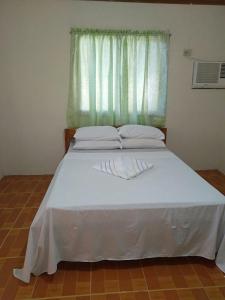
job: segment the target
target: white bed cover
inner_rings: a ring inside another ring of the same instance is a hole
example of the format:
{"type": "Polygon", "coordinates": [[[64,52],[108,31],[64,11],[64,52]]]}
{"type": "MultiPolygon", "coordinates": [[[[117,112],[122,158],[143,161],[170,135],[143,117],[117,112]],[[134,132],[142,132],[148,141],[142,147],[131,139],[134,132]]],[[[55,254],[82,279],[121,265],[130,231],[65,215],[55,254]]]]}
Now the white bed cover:
{"type": "Polygon", "coordinates": [[[61,261],[80,261],[121,260],[136,259],[156,257],[193,256],[200,256],[210,259],[216,259],[216,265],[225,272],[225,197],[205,181],[183,162],[168,150],[144,151],[133,151],[115,150],[113,151],[69,151],[58,166],[54,177],[30,228],[25,260],[23,269],[15,269],[13,275],[25,282],[29,282],[31,273],[38,275],[44,272],[51,274],[57,271],[57,263],[61,261]],[[153,164],[153,168],[130,180],[108,175],[93,168],[94,164],[104,159],[112,159],[119,155],[124,155],[148,161],[153,164]]]}

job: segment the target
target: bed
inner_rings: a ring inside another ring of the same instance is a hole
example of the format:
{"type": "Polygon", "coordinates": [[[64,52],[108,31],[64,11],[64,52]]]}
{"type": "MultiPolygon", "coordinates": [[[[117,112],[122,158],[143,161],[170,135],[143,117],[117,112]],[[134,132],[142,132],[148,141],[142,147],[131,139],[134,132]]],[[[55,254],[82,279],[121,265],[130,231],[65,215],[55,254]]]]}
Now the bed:
{"type": "Polygon", "coordinates": [[[76,129],[66,129],[65,134],[65,148],[67,152],[57,168],[53,179],[30,228],[26,254],[23,269],[14,269],[14,276],[25,282],[30,282],[30,274],[39,275],[45,272],[52,274],[57,271],[57,264],[61,261],[70,261],[93,262],[103,260],[128,260],[158,257],[199,256],[209,259],[215,259],[217,266],[225,273],[225,197],[205,181],[168,149],[153,150],[139,149],[128,150],[73,151],[69,145],[76,129]],[[153,167],[132,180],[124,180],[114,176],[106,175],[94,169],[93,165],[103,159],[115,158],[119,156],[134,157],[152,162],[153,167]]]}

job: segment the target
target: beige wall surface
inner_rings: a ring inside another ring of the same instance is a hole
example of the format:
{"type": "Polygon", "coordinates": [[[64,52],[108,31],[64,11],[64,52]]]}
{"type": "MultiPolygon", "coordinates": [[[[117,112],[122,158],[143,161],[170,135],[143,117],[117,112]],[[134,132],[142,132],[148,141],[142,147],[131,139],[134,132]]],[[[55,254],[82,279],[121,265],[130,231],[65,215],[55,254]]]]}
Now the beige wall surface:
{"type": "Polygon", "coordinates": [[[193,56],[201,59],[212,60],[225,60],[225,7],[213,6],[173,5],[129,3],[112,3],[87,1],[61,0],[0,0],[0,88],[0,134],[1,140],[0,157],[2,157],[2,173],[7,174],[34,174],[53,173],[63,154],[63,130],[66,126],[66,111],[68,92],[70,38],[69,31],[72,26],[100,28],[129,29],[155,29],[168,30],[172,33],[169,54],[169,79],[167,117],[168,137],[168,147],[193,168],[200,169],[220,168],[225,171],[225,146],[223,121],[225,117],[225,90],[191,90],[192,72],[192,60],[183,56],[183,49],[188,48],[193,49],[193,56]]]}
{"type": "Polygon", "coordinates": [[[0,180],[3,176],[2,167],[0,163],[0,180]]]}
{"type": "MultiPolygon", "coordinates": [[[[2,150],[1,152],[2,146],[1,147],[2,143],[0,141],[0,180],[3,176],[3,173],[2,169],[3,171],[2,162],[2,150]]],[[[1,108],[0,106],[0,110],[1,112],[1,108]]],[[[1,105],[1,101],[0,103],[1,105]]],[[[1,133],[1,129],[0,132],[1,133]]],[[[0,136],[1,138],[1,135],[0,136]]]]}
{"type": "Polygon", "coordinates": [[[224,144],[223,151],[223,156],[221,161],[221,165],[219,169],[219,170],[225,174],[225,146],[224,144]]]}
{"type": "Polygon", "coordinates": [[[223,131],[223,135],[222,140],[223,144],[221,148],[221,155],[222,157],[219,169],[221,171],[225,174],[225,132],[224,134],[225,126],[225,110],[224,112],[223,121],[223,125],[222,129],[223,131]]]}

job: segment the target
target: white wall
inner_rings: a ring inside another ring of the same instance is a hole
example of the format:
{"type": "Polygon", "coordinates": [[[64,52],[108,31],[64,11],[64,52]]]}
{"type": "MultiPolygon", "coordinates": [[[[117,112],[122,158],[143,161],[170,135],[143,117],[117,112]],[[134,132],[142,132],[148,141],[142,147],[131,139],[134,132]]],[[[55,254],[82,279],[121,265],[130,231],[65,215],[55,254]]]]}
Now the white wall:
{"type": "MultiPolygon", "coordinates": [[[[1,180],[3,176],[3,169],[2,158],[3,152],[2,154],[2,150],[3,138],[2,140],[1,133],[1,125],[0,127],[0,140],[1,142],[2,141],[1,143],[0,141],[0,181],[1,180]]],[[[0,120],[1,118],[1,101],[0,102],[0,120]]],[[[1,97],[0,99],[1,100],[1,97]]]]}
{"type": "Polygon", "coordinates": [[[225,60],[225,7],[213,6],[170,5],[130,3],[114,3],[65,0],[0,0],[0,7],[0,99],[1,103],[0,118],[0,132],[2,144],[0,155],[3,159],[3,174],[26,174],[53,173],[63,154],[63,130],[66,126],[66,111],[68,88],[70,35],[69,31],[72,26],[104,28],[155,29],[169,30],[172,34],[170,52],[168,100],[167,118],[168,136],[168,144],[171,149],[195,169],[221,168],[224,154],[221,148],[223,144],[224,134],[221,129],[225,113],[225,90],[191,90],[192,62],[182,55],[184,48],[192,48],[194,56],[204,59],[225,60]]]}
{"type": "Polygon", "coordinates": [[[223,154],[220,167],[219,166],[219,170],[225,174],[225,146],[224,144],[223,150],[223,154]]]}
{"type": "Polygon", "coordinates": [[[221,152],[221,157],[222,157],[220,165],[219,170],[225,174],[225,135],[224,131],[225,127],[225,112],[224,110],[223,122],[223,126],[221,127],[221,131],[223,131],[222,143],[221,152]]]}
{"type": "Polygon", "coordinates": [[[0,181],[3,176],[3,173],[2,168],[1,157],[0,160],[0,181]]]}

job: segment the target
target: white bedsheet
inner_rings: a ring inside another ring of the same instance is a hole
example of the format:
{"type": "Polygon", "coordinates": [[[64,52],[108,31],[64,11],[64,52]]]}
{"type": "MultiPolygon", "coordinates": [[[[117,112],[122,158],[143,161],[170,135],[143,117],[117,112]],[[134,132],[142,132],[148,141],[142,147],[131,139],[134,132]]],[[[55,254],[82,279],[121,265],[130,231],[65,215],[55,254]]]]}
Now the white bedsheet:
{"type": "Polygon", "coordinates": [[[56,272],[58,261],[80,261],[121,260],[168,256],[200,256],[210,259],[216,258],[216,263],[221,270],[225,271],[225,197],[206,182],[173,154],[169,151],[117,151],[68,152],[60,163],[46,195],[36,215],[30,228],[27,250],[23,269],[14,269],[14,275],[25,282],[30,282],[30,274],[39,275],[44,272],[51,274],[56,272]],[[137,177],[127,181],[117,177],[108,175],[93,168],[94,165],[104,159],[112,159],[122,155],[142,159],[155,165],[137,177]]]}

